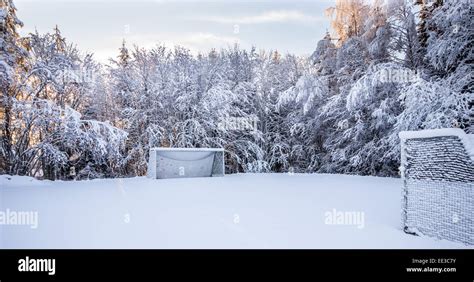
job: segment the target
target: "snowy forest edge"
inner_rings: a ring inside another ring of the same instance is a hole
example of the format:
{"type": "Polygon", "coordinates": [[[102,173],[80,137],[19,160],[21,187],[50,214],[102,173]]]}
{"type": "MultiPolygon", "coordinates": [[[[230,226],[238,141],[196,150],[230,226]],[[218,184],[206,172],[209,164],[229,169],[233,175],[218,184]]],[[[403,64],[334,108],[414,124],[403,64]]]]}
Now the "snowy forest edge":
{"type": "Polygon", "coordinates": [[[0,0],[1,33],[0,48],[0,84],[2,96],[0,100],[0,174],[25,175],[48,179],[81,179],[146,175],[148,152],[151,147],[182,147],[186,148],[217,147],[225,149],[226,172],[268,172],[335,173],[382,176],[397,176],[400,163],[399,131],[456,127],[473,134],[473,50],[472,6],[468,0],[405,1],[401,0],[367,2],[360,0],[340,0],[328,11],[333,31],[318,42],[314,52],[309,58],[255,49],[245,50],[237,46],[194,56],[184,47],[167,48],[161,44],[150,50],[124,43],[119,49],[117,57],[106,64],[97,63],[91,54],[84,54],[62,36],[59,27],[46,34],[33,33],[21,38],[17,31],[22,27],[12,0],[0,0]]]}

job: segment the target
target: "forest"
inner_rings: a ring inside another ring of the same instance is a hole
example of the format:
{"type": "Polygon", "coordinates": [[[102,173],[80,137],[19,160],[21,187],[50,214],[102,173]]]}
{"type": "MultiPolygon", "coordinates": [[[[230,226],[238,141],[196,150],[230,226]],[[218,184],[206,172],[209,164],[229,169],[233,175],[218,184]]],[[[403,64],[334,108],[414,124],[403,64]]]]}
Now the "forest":
{"type": "Polygon", "coordinates": [[[225,148],[226,173],[261,173],[265,172],[328,173],[398,177],[400,162],[399,131],[442,128],[459,128],[474,134],[473,58],[473,7],[469,0],[396,0],[384,1],[338,0],[325,14],[333,27],[316,45],[310,56],[283,54],[277,50],[243,49],[237,45],[196,55],[183,47],[166,47],[159,43],[151,49],[128,45],[125,41],[117,49],[116,57],[105,64],[95,61],[93,53],[84,53],[64,37],[59,27],[43,34],[35,32],[23,37],[19,33],[23,23],[17,17],[13,0],[0,0],[0,90],[0,174],[25,175],[42,179],[63,180],[141,176],[146,174],[148,154],[150,147],[225,148]]]}

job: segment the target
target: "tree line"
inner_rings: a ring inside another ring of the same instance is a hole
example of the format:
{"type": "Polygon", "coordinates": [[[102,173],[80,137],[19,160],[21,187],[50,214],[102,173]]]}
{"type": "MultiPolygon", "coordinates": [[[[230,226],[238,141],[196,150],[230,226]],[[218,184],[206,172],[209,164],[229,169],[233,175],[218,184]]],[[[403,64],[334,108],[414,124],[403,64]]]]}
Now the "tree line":
{"type": "Polygon", "coordinates": [[[148,152],[150,147],[225,147],[226,172],[265,172],[338,173],[385,176],[397,176],[400,159],[398,132],[402,131],[459,126],[469,133],[473,132],[473,34],[470,1],[438,0],[429,2],[396,0],[388,1],[339,0],[326,12],[334,31],[320,40],[311,56],[306,57],[280,53],[276,50],[241,49],[239,45],[196,55],[182,47],[167,48],[162,44],[150,49],[127,45],[124,40],[116,58],[103,65],[95,61],[92,54],[83,53],[63,36],[59,28],[44,34],[34,32],[23,38],[17,33],[23,24],[16,16],[16,10],[12,0],[0,0],[1,35],[0,46],[0,133],[0,173],[26,175],[49,179],[84,179],[106,177],[138,176],[146,174],[148,152]]]}

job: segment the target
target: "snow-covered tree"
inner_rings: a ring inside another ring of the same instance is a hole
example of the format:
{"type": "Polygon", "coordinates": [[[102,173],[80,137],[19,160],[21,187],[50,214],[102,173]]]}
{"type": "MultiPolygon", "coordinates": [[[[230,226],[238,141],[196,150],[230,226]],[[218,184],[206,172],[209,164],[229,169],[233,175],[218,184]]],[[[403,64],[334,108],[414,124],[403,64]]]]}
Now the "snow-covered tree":
{"type": "Polygon", "coordinates": [[[420,43],[417,34],[415,17],[412,8],[406,0],[391,0],[388,4],[388,13],[390,25],[393,35],[390,41],[390,47],[391,59],[396,62],[398,62],[411,69],[417,69],[421,67],[423,59],[420,52],[420,43]]]}
{"type": "Polygon", "coordinates": [[[319,42],[309,58],[256,49],[245,50],[236,45],[229,48],[194,55],[184,47],[167,48],[161,45],[148,49],[139,46],[129,47],[123,42],[116,57],[105,67],[95,61],[92,54],[84,54],[66,39],[58,27],[46,34],[32,33],[27,39],[19,37],[17,30],[21,25],[11,0],[0,0],[1,36],[0,47],[1,127],[0,172],[31,175],[51,179],[79,179],[142,175],[146,174],[148,153],[151,147],[220,147],[225,149],[226,172],[321,172],[395,176],[399,162],[399,144],[398,133],[402,130],[448,127],[460,127],[472,133],[474,98],[472,92],[472,26],[468,1],[418,1],[392,0],[388,1],[338,0],[334,8],[329,9],[334,35],[326,34],[319,42]]]}
{"type": "Polygon", "coordinates": [[[0,131],[1,135],[0,146],[0,172],[13,173],[12,169],[17,159],[12,149],[16,141],[14,137],[14,125],[15,121],[12,112],[21,94],[24,83],[27,78],[25,75],[28,69],[27,57],[28,58],[27,44],[26,40],[20,37],[17,30],[24,25],[16,16],[16,8],[12,0],[0,0],[0,21],[1,19],[0,29],[0,91],[1,95],[0,100],[0,131]]]}
{"type": "Polygon", "coordinates": [[[339,44],[343,43],[348,39],[355,36],[361,36],[365,31],[365,23],[367,16],[369,12],[369,5],[363,0],[336,0],[336,4],[335,7],[331,7],[326,10],[327,15],[331,18],[331,25],[333,29],[338,37],[339,44]]]}
{"type": "Polygon", "coordinates": [[[440,79],[439,82],[452,91],[446,93],[445,99],[454,103],[447,108],[458,110],[456,123],[462,128],[470,132],[474,132],[474,84],[472,79],[474,55],[473,51],[474,35],[472,19],[472,13],[473,9],[470,1],[457,1],[447,0],[442,3],[437,3],[437,8],[433,10],[433,16],[428,20],[428,24],[435,30],[429,34],[426,52],[426,58],[435,80],[440,79]]]}
{"type": "Polygon", "coordinates": [[[332,74],[335,70],[335,65],[336,61],[335,59],[337,51],[335,46],[332,42],[332,39],[329,33],[327,32],[324,38],[318,42],[316,49],[313,53],[309,59],[313,64],[317,66],[316,69],[319,75],[325,75],[332,74]]]}

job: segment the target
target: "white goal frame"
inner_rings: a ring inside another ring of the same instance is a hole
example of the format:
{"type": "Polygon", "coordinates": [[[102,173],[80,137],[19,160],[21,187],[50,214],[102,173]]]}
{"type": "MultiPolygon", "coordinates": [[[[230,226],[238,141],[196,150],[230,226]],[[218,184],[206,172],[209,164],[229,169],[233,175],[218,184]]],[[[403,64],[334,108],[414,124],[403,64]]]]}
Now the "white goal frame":
{"type": "Polygon", "coordinates": [[[155,148],[151,148],[150,151],[147,177],[156,179],[177,178],[202,177],[217,177],[225,175],[224,154],[224,148],[169,148],[157,147],[155,148]]]}

